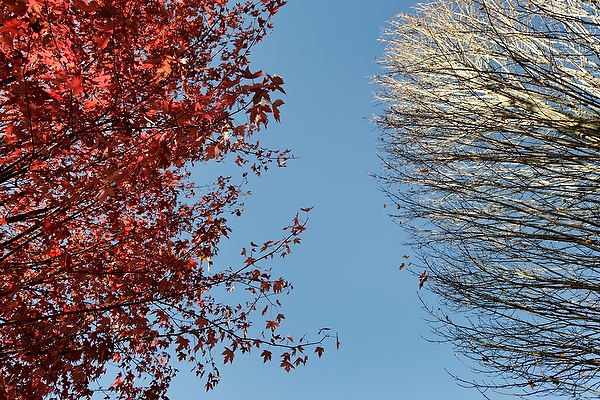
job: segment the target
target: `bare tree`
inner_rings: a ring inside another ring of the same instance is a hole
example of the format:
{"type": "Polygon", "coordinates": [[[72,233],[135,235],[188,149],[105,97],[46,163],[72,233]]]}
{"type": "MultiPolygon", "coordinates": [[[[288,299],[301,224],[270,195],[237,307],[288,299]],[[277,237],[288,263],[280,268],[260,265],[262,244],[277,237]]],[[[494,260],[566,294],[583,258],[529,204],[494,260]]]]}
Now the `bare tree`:
{"type": "Polygon", "coordinates": [[[462,383],[481,389],[522,395],[553,394],[600,398],[600,2],[579,0],[443,0],[419,6],[414,15],[398,15],[383,36],[388,49],[381,63],[385,69],[375,80],[381,87],[378,97],[386,109],[376,120],[381,132],[384,188],[399,210],[394,216],[408,231],[419,261],[413,272],[420,274],[420,284],[434,293],[437,301],[424,303],[432,316],[431,325],[440,340],[452,342],[473,369],[486,374],[482,381],[462,383]]]}

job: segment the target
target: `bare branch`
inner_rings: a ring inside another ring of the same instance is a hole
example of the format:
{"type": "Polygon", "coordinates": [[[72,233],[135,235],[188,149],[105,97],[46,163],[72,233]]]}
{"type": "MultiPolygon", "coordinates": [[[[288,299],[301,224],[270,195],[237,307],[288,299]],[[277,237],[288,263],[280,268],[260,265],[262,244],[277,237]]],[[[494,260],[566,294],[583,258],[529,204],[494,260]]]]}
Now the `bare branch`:
{"type": "Polygon", "coordinates": [[[578,397],[599,397],[600,390],[600,126],[600,9],[597,3],[574,0],[515,1],[479,0],[439,1],[419,6],[414,15],[399,15],[383,38],[388,48],[381,63],[385,71],[374,80],[381,88],[378,98],[387,108],[376,120],[381,132],[384,189],[399,209],[394,217],[411,233],[411,241],[429,278],[424,286],[437,295],[440,304],[426,306],[433,318],[430,325],[442,340],[452,342],[460,352],[476,362],[475,370],[487,374],[492,379],[469,383],[484,392],[489,389],[518,394],[560,394],[578,397]]]}

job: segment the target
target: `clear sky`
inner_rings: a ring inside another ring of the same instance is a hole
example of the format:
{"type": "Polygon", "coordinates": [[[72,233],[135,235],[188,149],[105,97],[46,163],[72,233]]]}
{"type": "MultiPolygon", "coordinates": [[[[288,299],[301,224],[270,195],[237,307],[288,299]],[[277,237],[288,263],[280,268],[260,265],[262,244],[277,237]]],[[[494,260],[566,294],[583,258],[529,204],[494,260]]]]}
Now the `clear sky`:
{"type": "MultiPolygon", "coordinates": [[[[386,216],[385,198],[369,174],[380,170],[375,148],[377,133],[369,120],[377,110],[369,77],[380,71],[374,60],[383,54],[383,45],[377,41],[382,27],[398,12],[408,12],[415,2],[387,0],[353,1],[345,0],[290,0],[274,19],[275,26],[272,35],[253,49],[253,68],[284,77],[286,94],[280,125],[273,122],[260,135],[261,144],[277,148],[290,148],[299,159],[288,162],[287,168],[272,168],[259,179],[251,179],[247,188],[253,192],[246,202],[245,215],[232,221],[232,238],[220,246],[221,256],[215,260],[215,268],[241,264],[240,249],[252,240],[256,242],[276,238],[301,207],[314,206],[306,232],[290,257],[264,264],[293,283],[294,289],[290,295],[281,297],[285,318],[281,333],[315,338],[319,328],[329,327],[340,335],[341,347],[336,351],[334,341],[325,342],[326,351],[320,360],[311,351],[308,364],[286,374],[275,359],[263,365],[258,353],[236,357],[232,365],[220,366],[221,382],[215,390],[205,393],[204,381],[186,373],[188,366],[180,364],[181,376],[174,382],[169,394],[173,400],[196,398],[213,400],[238,399],[288,400],[301,399],[446,399],[484,399],[477,391],[459,387],[445,369],[468,378],[469,374],[451,347],[427,342],[422,336],[432,338],[418,300],[418,278],[397,269],[411,250],[403,245],[403,231],[386,216]]],[[[200,167],[195,177],[198,182],[206,180],[200,167]]]]}

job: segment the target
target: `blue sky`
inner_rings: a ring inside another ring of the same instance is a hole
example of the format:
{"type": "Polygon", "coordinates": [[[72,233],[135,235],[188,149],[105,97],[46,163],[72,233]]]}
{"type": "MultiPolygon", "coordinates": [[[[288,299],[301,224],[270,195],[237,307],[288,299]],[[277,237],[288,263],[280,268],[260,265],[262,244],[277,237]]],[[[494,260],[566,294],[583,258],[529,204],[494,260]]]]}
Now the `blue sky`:
{"type": "MultiPolygon", "coordinates": [[[[252,178],[247,188],[253,192],[246,202],[246,214],[232,222],[232,238],[220,246],[221,256],[215,260],[215,268],[240,264],[239,250],[251,240],[257,242],[275,238],[301,207],[314,206],[306,232],[290,257],[266,265],[293,283],[294,289],[290,295],[281,298],[285,318],[281,333],[316,337],[317,330],[325,326],[340,334],[341,348],[336,351],[334,341],[327,342],[321,360],[311,353],[308,364],[289,373],[279,368],[277,360],[263,365],[258,353],[237,357],[232,365],[220,366],[222,381],[214,391],[205,394],[202,380],[185,373],[187,365],[179,365],[182,372],[169,393],[173,400],[194,398],[209,399],[374,399],[484,399],[477,391],[460,388],[444,369],[469,377],[469,373],[449,345],[428,343],[422,336],[432,338],[417,298],[418,278],[397,269],[411,250],[403,245],[403,231],[385,215],[385,198],[369,174],[380,170],[375,148],[377,133],[368,120],[377,110],[369,77],[379,72],[374,58],[382,55],[383,45],[377,41],[382,27],[397,13],[406,12],[415,4],[407,1],[373,0],[364,3],[341,0],[292,0],[276,15],[273,34],[253,50],[253,68],[284,77],[286,94],[280,125],[273,122],[260,135],[261,143],[274,148],[290,148],[299,159],[289,162],[286,168],[274,168],[257,180],[252,178]]],[[[195,177],[199,183],[206,179],[199,168],[195,177]]]]}

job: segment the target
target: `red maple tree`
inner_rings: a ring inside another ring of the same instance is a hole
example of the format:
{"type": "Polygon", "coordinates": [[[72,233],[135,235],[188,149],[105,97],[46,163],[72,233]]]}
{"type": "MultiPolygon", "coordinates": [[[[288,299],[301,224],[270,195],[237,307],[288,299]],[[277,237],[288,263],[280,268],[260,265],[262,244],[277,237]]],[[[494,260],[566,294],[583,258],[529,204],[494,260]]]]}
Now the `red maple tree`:
{"type": "Polygon", "coordinates": [[[236,269],[207,271],[220,239],[228,234],[226,215],[240,213],[240,186],[223,177],[200,191],[191,179],[188,166],[233,155],[240,166],[259,174],[272,159],[280,161],[288,153],[261,148],[251,137],[273,117],[278,121],[281,101],[270,96],[282,91],[282,78],[249,69],[249,50],[271,30],[270,19],[285,0],[246,1],[241,4],[222,0],[0,0],[0,394],[0,398],[83,398],[97,390],[123,398],[163,399],[175,371],[171,357],[194,364],[197,374],[205,376],[207,390],[219,381],[215,355],[230,363],[236,354],[261,347],[264,361],[271,359],[270,347],[282,347],[281,366],[287,370],[307,360],[301,354],[307,344],[277,334],[282,315],[268,321],[269,309],[279,304],[269,296],[289,290],[289,284],[257,265],[261,260],[287,254],[306,224],[296,216],[282,239],[243,249],[244,262],[236,269]],[[247,288],[251,300],[231,305],[217,301],[210,291],[216,287],[232,288],[236,284],[247,288]],[[253,335],[250,330],[257,306],[263,313],[264,332],[253,335]],[[109,387],[97,386],[110,364],[117,377],[109,387]]]}

